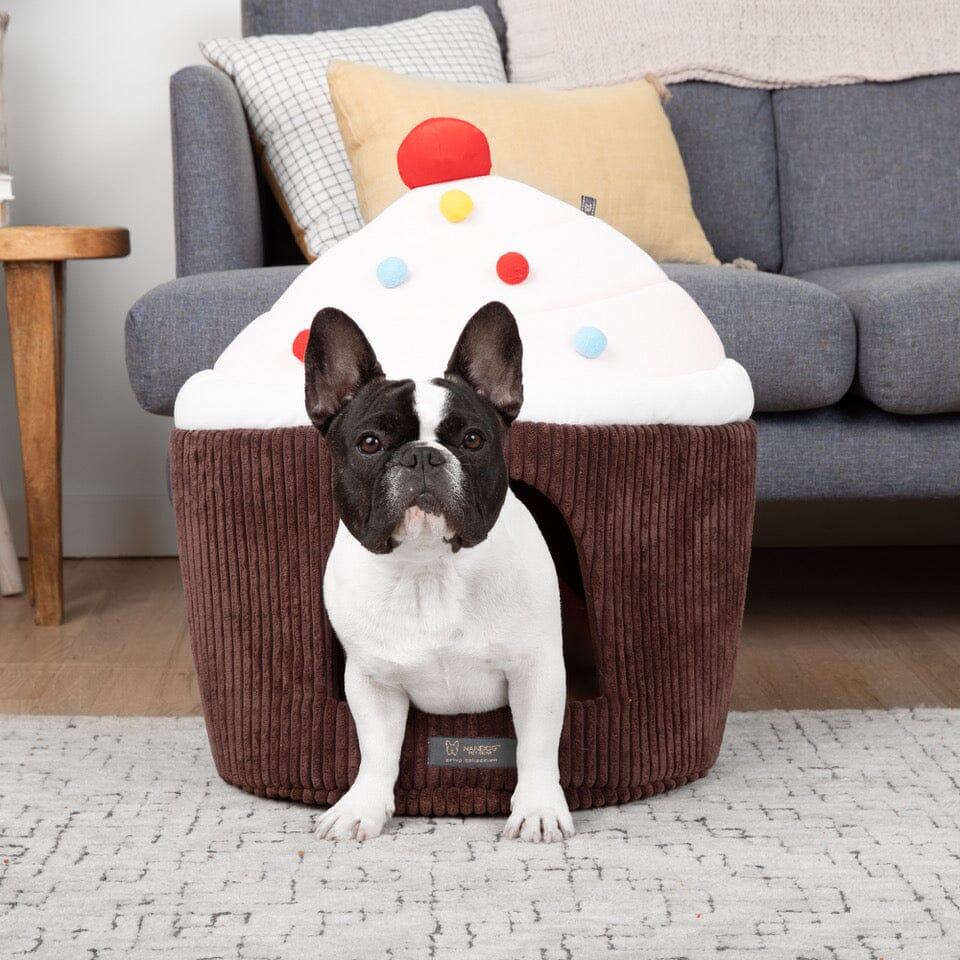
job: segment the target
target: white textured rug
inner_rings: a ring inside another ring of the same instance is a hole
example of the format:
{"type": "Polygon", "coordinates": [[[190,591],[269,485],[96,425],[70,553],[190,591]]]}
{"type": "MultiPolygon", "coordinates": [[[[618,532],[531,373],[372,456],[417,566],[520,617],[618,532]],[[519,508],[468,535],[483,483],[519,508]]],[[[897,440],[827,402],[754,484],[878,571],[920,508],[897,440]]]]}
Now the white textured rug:
{"type": "Polygon", "coordinates": [[[562,845],[534,846],[498,839],[499,818],[395,820],[388,835],[364,845],[314,842],[310,807],[255,798],[223,784],[214,774],[201,719],[0,717],[0,957],[62,960],[123,958],[444,958],[578,960],[619,955],[647,960],[714,957],[807,960],[958,960],[960,950],[960,710],[769,712],[731,715],[719,763],[706,779],[644,802],[573,814],[579,835],[562,845]]]}

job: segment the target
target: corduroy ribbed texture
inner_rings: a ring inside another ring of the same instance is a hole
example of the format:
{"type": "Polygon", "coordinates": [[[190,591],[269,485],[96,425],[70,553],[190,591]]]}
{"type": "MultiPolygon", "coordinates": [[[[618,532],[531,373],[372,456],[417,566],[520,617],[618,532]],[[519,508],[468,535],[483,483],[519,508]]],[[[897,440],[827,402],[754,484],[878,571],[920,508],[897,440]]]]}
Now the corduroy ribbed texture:
{"type": "MultiPolygon", "coordinates": [[[[754,503],[756,436],[752,422],[709,427],[514,424],[510,437],[510,477],[538,489],[560,510],[578,547],[601,696],[568,702],[560,748],[561,782],[572,809],[632,800],[703,777],[718,755],[729,704],[745,594],[754,503]]],[[[225,780],[255,794],[326,804],[336,802],[353,780],[360,762],[356,733],[342,690],[343,655],[325,614],[322,595],[323,570],[337,527],[327,452],[316,430],[307,427],[270,430],[174,431],[171,440],[171,471],[188,618],[209,740],[218,771],[225,780]]],[[[502,814],[508,811],[516,770],[427,767],[428,736],[514,736],[508,708],[477,715],[433,716],[411,708],[396,791],[397,814],[502,814]]]]}

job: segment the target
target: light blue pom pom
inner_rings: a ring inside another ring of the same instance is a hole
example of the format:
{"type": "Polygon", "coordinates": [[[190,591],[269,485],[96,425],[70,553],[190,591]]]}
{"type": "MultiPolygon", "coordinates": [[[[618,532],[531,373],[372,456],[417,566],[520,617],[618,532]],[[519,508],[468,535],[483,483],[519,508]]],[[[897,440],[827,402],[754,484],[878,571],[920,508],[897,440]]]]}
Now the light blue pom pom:
{"type": "Polygon", "coordinates": [[[380,262],[376,270],[378,280],[385,288],[394,288],[399,286],[407,279],[409,272],[406,263],[399,257],[391,256],[380,262]]]}
{"type": "Polygon", "coordinates": [[[578,353],[586,358],[593,359],[599,356],[605,349],[607,345],[607,339],[605,335],[600,329],[590,326],[586,326],[579,329],[573,337],[573,346],[578,353]]]}

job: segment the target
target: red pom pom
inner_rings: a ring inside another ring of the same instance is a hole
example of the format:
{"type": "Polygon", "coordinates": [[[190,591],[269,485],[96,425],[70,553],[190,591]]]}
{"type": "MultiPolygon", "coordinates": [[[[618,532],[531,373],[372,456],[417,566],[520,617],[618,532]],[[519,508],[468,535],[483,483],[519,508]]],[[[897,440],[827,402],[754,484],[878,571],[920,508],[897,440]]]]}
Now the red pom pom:
{"type": "Polygon", "coordinates": [[[515,285],[524,281],[529,273],[529,263],[523,255],[517,252],[509,252],[502,255],[497,262],[496,269],[498,277],[506,284],[515,285]]]}
{"type": "Polygon", "coordinates": [[[397,163],[400,176],[405,185],[412,189],[430,184],[488,175],[492,165],[489,144],[483,132],[469,122],[454,118],[431,118],[420,123],[407,134],[397,152],[397,163]]]}
{"type": "Polygon", "coordinates": [[[299,332],[295,338],[292,345],[292,351],[294,355],[300,362],[304,361],[305,352],[309,337],[310,331],[306,329],[299,332]]]}

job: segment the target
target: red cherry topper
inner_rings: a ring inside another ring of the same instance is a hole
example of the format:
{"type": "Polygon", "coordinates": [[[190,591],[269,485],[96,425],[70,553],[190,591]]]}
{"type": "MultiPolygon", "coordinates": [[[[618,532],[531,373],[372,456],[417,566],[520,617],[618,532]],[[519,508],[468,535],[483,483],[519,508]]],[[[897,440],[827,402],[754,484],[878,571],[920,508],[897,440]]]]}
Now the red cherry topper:
{"type": "Polygon", "coordinates": [[[481,130],[465,120],[445,117],[434,117],[421,122],[406,135],[397,152],[397,163],[400,176],[405,185],[412,189],[430,184],[488,175],[492,166],[489,143],[481,130]]]}

